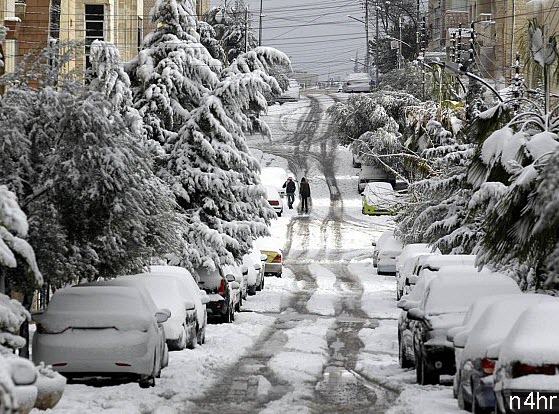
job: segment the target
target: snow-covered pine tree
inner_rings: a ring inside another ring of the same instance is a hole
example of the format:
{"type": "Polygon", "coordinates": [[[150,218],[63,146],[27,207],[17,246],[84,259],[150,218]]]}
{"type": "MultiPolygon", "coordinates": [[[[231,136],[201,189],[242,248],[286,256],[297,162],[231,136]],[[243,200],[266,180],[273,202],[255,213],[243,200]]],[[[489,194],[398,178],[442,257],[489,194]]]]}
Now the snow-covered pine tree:
{"type": "Polygon", "coordinates": [[[208,51],[213,58],[221,62],[226,63],[227,59],[226,54],[222,46],[220,41],[216,37],[216,33],[213,27],[208,23],[204,21],[198,21],[197,31],[200,37],[200,42],[208,51]]]}
{"type": "Polygon", "coordinates": [[[256,35],[250,26],[251,17],[246,0],[231,0],[225,2],[218,7],[211,9],[207,14],[205,19],[214,29],[216,34],[216,38],[220,41],[227,57],[227,61],[231,62],[241,54],[254,49],[258,46],[258,41],[256,35]],[[247,16],[248,18],[248,31],[247,28],[247,16]]]}
{"type": "MultiPolygon", "coordinates": [[[[0,44],[2,43],[5,38],[7,30],[3,25],[0,25],[0,44]]],[[[2,53],[1,55],[0,53],[0,68],[2,68],[4,66],[2,53]]]]}
{"type": "MultiPolygon", "coordinates": [[[[163,182],[155,177],[144,147],[130,132],[119,114],[102,95],[73,84],[58,90],[48,87],[43,89],[11,88],[0,102],[0,130],[10,132],[0,135],[0,146],[9,148],[15,143],[14,138],[19,138],[17,159],[5,152],[0,153],[0,162],[3,174],[0,178],[0,184],[8,185],[17,192],[22,208],[30,219],[29,240],[46,281],[55,286],[78,280],[114,276],[140,270],[151,257],[182,249],[182,239],[177,231],[182,226],[172,194],[163,182]],[[13,121],[13,114],[18,115],[21,122],[13,121]]],[[[8,274],[10,284],[26,292],[31,288],[27,285],[18,286],[18,280],[8,274]]]]}
{"type": "Polygon", "coordinates": [[[190,111],[200,105],[202,97],[213,89],[218,81],[218,74],[221,69],[221,62],[213,58],[208,51],[200,42],[200,37],[196,30],[197,22],[193,9],[192,0],[157,0],[151,12],[151,19],[157,26],[155,30],[146,36],[142,48],[137,57],[128,64],[127,69],[131,80],[135,105],[143,118],[148,137],[163,144],[175,135],[182,126],[190,111]]]}
{"type": "Polygon", "coordinates": [[[137,109],[133,107],[133,103],[130,80],[121,61],[119,51],[112,43],[96,40],[92,44],[90,49],[91,77],[90,88],[103,94],[107,100],[111,102],[114,110],[118,111],[125,121],[132,133],[141,138],[144,133],[142,119],[137,109]]]}

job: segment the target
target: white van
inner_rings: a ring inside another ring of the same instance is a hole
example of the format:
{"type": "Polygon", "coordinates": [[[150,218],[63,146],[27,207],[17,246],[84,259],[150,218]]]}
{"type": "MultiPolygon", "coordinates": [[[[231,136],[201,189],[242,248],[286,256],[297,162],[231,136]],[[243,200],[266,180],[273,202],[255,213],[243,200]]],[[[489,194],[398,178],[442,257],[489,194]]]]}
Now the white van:
{"type": "Polygon", "coordinates": [[[390,175],[381,168],[376,166],[371,166],[363,165],[360,170],[359,174],[358,189],[358,193],[360,194],[364,192],[367,183],[374,182],[388,182],[394,187],[396,182],[395,177],[390,175]]]}
{"type": "Polygon", "coordinates": [[[347,93],[360,92],[371,92],[371,78],[368,74],[364,73],[354,73],[349,75],[345,81],[342,86],[342,91],[347,93]]]}

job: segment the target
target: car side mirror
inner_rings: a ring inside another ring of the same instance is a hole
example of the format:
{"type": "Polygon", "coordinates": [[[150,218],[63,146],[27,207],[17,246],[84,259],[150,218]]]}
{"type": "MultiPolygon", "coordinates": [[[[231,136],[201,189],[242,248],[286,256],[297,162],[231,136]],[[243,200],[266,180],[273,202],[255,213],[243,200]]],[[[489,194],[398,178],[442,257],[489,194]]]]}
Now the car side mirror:
{"type": "Polygon", "coordinates": [[[195,310],[195,303],[191,301],[186,301],[185,303],[185,307],[186,311],[190,311],[195,310]]]}
{"type": "Polygon", "coordinates": [[[256,263],[254,266],[255,270],[259,271],[259,269],[260,271],[262,267],[260,263],[256,263]]]}
{"type": "Polygon", "coordinates": [[[226,276],[226,280],[229,282],[235,282],[235,276],[231,274],[227,274],[226,276]]]}
{"type": "Polygon", "coordinates": [[[171,312],[169,309],[163,308],[156,312],[155,315],[156,321],[159,323],[163,323],[167,321],[171,316],[171,312]]]}
{"type": "Polygon", "coordinates": [[[408,319],[412,320],[421,321],[423,320],[425,315],[423,311],[421,309],[417,308],[413,308],[408,311],[408,319]]]}
{"type": "Polygon", "coordinates": [[[403,310],[408,302],[408,300],[404,298],[401,298],[397,303],[397,307],[403,310]]]}
{"type": "Polygon", "coordinates": [[[468,338],[468,332],[464,331],[461,331],[454,336],[453,341],[455,347],[460,348],[464,348],[466,345],[468,338]]]}
{"type": "Polygon", "coordinates": [[[249,269],[248,268],[246,265],[243,265],[241,269],[241,270],[244,275],[247,274],[248,274],[249,269]]]}
{"type": "Polygon", "coordinates": [[[260,260],[262,261],[266,261],[268,257],[266,254],[261,254],[260,256],[260,260]]]}
{"type": "Polygon", "coordinates": [[[240,289],[240,284],[238,282],[234,281],[233,283],[232,281],[232,289],[240,289]]]}
{"type": "Polygon", "coordinates": [[[201,295],[201,303],[204,305],[208,305],[206,304],[210,303],[210,299],[208,295],[206,293],[205,295],[201,295]]]}
{"type": "Polygon", "coordinates": [[[37,322],[41,322],[40,321],[43,316],[45,312],[44,310],[39,310],[41,311],[36,311],[31,313],[31,317],[33,321],[37,322]]]}

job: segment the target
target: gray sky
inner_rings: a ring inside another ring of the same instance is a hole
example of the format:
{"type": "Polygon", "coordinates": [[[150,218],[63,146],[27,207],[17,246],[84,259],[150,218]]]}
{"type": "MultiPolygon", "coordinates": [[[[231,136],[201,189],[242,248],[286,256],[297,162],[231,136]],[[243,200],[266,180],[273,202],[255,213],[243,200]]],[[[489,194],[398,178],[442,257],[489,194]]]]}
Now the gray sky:
{"type": "MultiPolygon", "coordinates": [[[[361,0],[263,0],[263,45],[276,47],[286,53],[291,58],[294,69],[307,71],[319,74],[321,80],[325,80],[330,76],[340,76],[344,78],[347,73],[353,72],[354,63],[349,61],[359,50],[359,59],[362,63],[365,46],[365,32],[363,24],[347,17],[348,14],[364,20],[364,11],[361,0]]],[[[258,34],[260,0],[247,0],[252,15],[252,28],[258,34]]],[[[222,2],[217,0],[212,0],[212,7],[222,2]]]]}

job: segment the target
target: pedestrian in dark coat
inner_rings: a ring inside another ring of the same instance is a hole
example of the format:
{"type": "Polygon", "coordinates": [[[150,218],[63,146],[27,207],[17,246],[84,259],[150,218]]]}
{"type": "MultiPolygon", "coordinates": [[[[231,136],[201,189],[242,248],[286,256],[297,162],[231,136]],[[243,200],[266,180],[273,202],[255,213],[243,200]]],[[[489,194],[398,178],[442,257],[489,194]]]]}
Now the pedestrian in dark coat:
{"type": "Polygon", "coordinates": [[[299,187],[299,191],[301,199],[301,210],[308,214],[308,202],[311,195],[310,186],[309,184],[304,177],[301,180],[301,182],[299,187]]]}
{"type": "Polygon", "coordinates": [[[292,209],[295,198],[296,186],[296,184],[292,177],[288,177],[287,181],[283,184],[283,188],[287,189],[286,190],[286,193],[288,204],[289,209],[292,209]]]}

